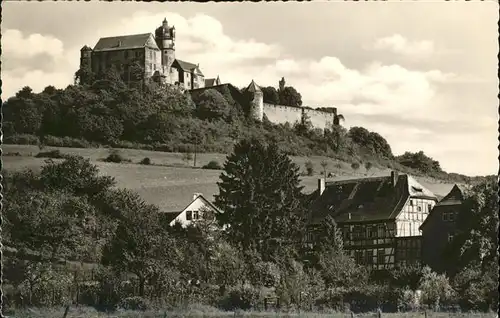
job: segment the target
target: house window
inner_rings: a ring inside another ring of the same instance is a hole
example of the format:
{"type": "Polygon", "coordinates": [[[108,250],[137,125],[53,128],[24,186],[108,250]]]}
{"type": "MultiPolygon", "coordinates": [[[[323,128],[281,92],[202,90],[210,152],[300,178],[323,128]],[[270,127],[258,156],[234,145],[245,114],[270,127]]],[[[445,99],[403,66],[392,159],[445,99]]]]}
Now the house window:
{"type": "Polygon", "coordinates": [[[429,213],[432,209],[432,204],[428,204],[428,211],[429,213]]]}
{"type": "Polygon", "coordinates": [[[423,211],[422,210],[421,206],[417,206],[417,211],[419,212],[423,211]]]}
{"type": "Polygon", "coordinates": [[[128,51],[126,50],[125,49],[124,54],[125,59],[129,58],[128,57],[128,51]]]}
{"type": "Polygon", "coordinates": [[[355,260],[357,264],[361,264],[363,260],[363,252],[358,250],[356,251],[355,252],[355,260]]]}
{"type": "Polygon", "coordinates": [[[192,211],[186,211],[186,220],[188,220],[188,221],[193,219],[193,215],[192,211]]]}
{"type": "Polygon", "coordinates": [[[413,206],[413,200],[410,200],[409,202],[410,206],[413,206]]]}
{"type": "Polygon", "coordinates": [[[454,238],[454,234],[450,233],[448,235],[448,241],[449,243],[452,242],[453,238],[454,238]]]}
{"type": "Polygon", "coordinates": [[[378,226],[378,238],[385,238],[385,231],[384,226],[385,225],[381,224],[379,225],[378,226]]]}
{"type": "Polygon", "coordinates": [[[443,212],[443,221],[452,222],[455,220],[455,212],[443,212]]]}
{"type": "Polygon", "coordinates": [[[350,227],[348,226],[344,226],[343,229],[343,234],[344,240],[350,240],[350,227]]]}
{"type": "Polygon", "coordinates": [[[380,264],[385,264],[385,250],[383,249],[378,249],[377,254],[377,263],[380,264]]]}
{"type": "Polygon", "coordinates": [[[200,218],[199,211],[193,211],[193,220],[198,220],[200,218]]]}
{"type": "Polygon", "coordinates": [[[372,226],[370,229],[370,235],[372,238],[376,238],[377,236],[377,228],[376,226],[372,226]]]}
{"type": "Polygon", "coordinates": [[[374,264],[373,263],[373,250],[366,250],[365,253],[365,264],[370,265],[374,264]]]}

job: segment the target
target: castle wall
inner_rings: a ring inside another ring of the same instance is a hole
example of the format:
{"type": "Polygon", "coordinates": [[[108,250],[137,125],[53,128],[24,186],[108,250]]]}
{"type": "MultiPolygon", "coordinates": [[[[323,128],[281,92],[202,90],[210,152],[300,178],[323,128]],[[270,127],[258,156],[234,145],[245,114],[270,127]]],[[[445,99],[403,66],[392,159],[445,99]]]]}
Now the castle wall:
{"type": "Polygon", "coordinates": [[[333,125],[334,115],[330,113],[320,111],[311,109],[303,109],[304,114],[308,116],[310,121],[315,128],[318,128],[323,129],[331,127],[333,125]]]}
{"type": "Polygon", "coordinates": [[[264,113],[268,119],[272,122],[276,124],[283,124],[287,122],[292,125],[296,122],[301,122],[303,115],[307,115],[312,124],[315,128],[324,129],[332,126],[333,122],[334,116],[333,114],[321,111],[299,107],[295,107],[279,105],[276,105],[264,103],[263,108],[264,113]]]}
{"type": "Polygon", "coordinates": [[[302,116],[302,109],[299,107],[293,107],[280,105],[276,105],[264,103],[263,104],[264,113],[269,120],[273,123],[278,124],[283,124],[287,122],[292,125],[296,122],[301,122],[302,116]]]}

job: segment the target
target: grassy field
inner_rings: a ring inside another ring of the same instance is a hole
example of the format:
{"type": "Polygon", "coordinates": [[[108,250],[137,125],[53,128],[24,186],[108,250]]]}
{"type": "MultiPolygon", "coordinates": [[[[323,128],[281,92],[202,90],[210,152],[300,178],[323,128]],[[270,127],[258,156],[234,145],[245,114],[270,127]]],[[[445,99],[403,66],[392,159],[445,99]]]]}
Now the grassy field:
{"type": "MultiPolygon", "coordinates": [[[[330,312],[328,313],[286,313],[247,311],[227,312],[219,310],[215,308],[204,306],[192,306],[192,308],[174,311],[146,311],[142,312],[136,311],[120,311],[112,313],[107,313],[97,312],[95,309],[87,307],[71,308],[68,313],[67,318],[86,317],[86,318],[109,317],[130,318],[134,317],[149,318],[156,318],[197,317],[257,317],[261,318],[282,317],[324,318],[338,318],[351,317],[351,314],[330,312]]],[[[467,317],[474,318],[492,318],[497,316],[493,313],[441,313],[427,312],[427,315],[423,312],[401,313],[382,313],[381,317],[386,318],[463,318],[467,317]]],[[[4,317],[27,318],[37,318],[41,317],[52,318],[59,318],[63,317],[65,309],[61,308],[41,309],[35,308],[18,311],[4,317]]],[[[362,317],[366,318],[373,317],[378,317],[376,313],[366,313],[362,314],[355,314],[354,317],[362,317]]]]}
{"type": "MultiPolygon", "coordinates": [[[[164,211],[177,211],[185,207],[191,201],[193,193],[202,193],[207,199],[212,200],[213,196],[218,193],[217,183],[221,171],[215,170],[196,169],[192,167],[193,162],[187,163],[182,160],[182,154],[132,149],[119,149],[121,155],[133,163],[108,163],[99,161],[109,155],[109,149],[103,148],[65,148],[47,147],[44,151],[58,149],[65,154],[74,154],[89,158],[97,165],[103,175],[113,176],[116,180],[119,187],[130,189],[139,193],[147,202],[157,205],[164,211]],[[142,165],[138,164],[144,157],[149,157],[153,165],[142,165]]],[[[293,161],[305,171],[305,163],[310,160],[314,164],[315,176],[302,176],[302,183],[305,192],[314,191],[317,187],[317,180],[320,176],[321,167],[320,163],[324,160],[328,163],[327,173],[333,173],[334,177],[327,179],[332,180],[354,178],[368,175],[373,176],[389,175],[390,169],[375,166],[367,172],[363,166],[355,172],[350,166],[350,163],[341,162],[330,158],[314,156],[316,157],[292,157],[293,161]]],[[[2,158],[3,168],[10,171],[19,170],[26,168],[39,169],[46,159],[33,157],[40,152],[38,146],[20,145],[2,145],[3,154],[2,158]],[[21,156],[12,156],[17,152],[21,156]]],[[[438,195],[445,196],[454,185],[429,178],[415,177],[421,184],[438,195]]],[[[217,160],[222,166],[226,156],[222,154],[203,153],[197,155],[197,167],[207,164],[210,160],[217,160]]]]}

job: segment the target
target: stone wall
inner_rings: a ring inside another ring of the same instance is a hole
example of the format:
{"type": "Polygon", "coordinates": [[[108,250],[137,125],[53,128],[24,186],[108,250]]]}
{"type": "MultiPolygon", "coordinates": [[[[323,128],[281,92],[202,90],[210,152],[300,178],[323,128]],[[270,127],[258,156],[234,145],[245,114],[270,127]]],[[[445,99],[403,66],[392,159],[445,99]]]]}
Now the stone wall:
{"type": "Polygon", "coordinates": [[[332,126],[333,125],[334,115],[331,113],[329,113],[312,109],[303,109],[304,114],[308,116],[313,126],[316,128],[324,129],[332,126]]]}
{"type": "Polygon", "coordinates": [[[300,107],[295,107],[279,105],[264,103],[263,111],[267,118],[272,122],[278,124],[283,124],[287,122],[292,125],[296,122],[301,122],[303,115],[307,115],[312,124],[315,128],[324,129],[331,126],[333,123],[334,115],[331,113],[300,107]]]}
{"type": "Polygon", "coordinates": [[[287,122],[292,125],[296,122],[301,122],[302,116],[302,108],[298,107],[293,107],[280,105],[276,105],[264,103],[263,106],[263,111],[270,122],[277,124],[283,124],[287,122]]]}

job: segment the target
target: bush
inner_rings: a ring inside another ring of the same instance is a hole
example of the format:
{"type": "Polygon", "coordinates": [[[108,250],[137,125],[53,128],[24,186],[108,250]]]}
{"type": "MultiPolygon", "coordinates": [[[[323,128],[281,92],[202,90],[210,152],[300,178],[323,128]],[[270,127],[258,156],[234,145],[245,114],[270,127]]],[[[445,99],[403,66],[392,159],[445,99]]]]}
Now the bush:
{"type": "Polygon", "coordinates": [[[124,158],[118,150],[112,150],[108,156],[104,160],[105,162],[118,163],[126,162],[130,162],[131,161],[125,158],[124,158]]]}
{"type": "Polygon", "coordinates": [[[312,176],[314,173],[314,167],[312,162],[311,161],[307,161],[305,164],[306,169],[307,173],[308,176],[312,176]]]}
{"type": "Polygon", "coordinates": [[[254,309],[263,303],[264,298],[262,293],[260,289],[252,286],[245,286],[231,289],[228,293],[222,300],[220,306],[225,310],[233,310],[237,309],[246,310],[254,309]]]}
{"type": "Polygon", "coordinates": [[[10,152],[3,154],[3,156],[21,156],[21,153],[17,152],[10,152]]]}
{"type": "Polygon", "coordinates": [[[360,164],[358,162],[354,162],[351,164],[351,168],[354,170],[358,170],[360,168],[360,164]]]}
{"type": "Polygon", "coordinates": [[[6,144],[10,144],[29,145],[39,145],[40,141],[38,137],[33,135],[27,134],[20,134],[16,135],[13,135],[4,137],[3,142],[6,144]]]}
{"type": "Polygon", "coordinates": [[[93,144],[83,139],[74,138],[70,137],[59,137],[48,135],[46,136],[45,136],[43,141],[44,145],[48,146],[59,147],[82,148],[88,148],[93,146],[93,144]]]}
{"type": "Polygon", "coordinates": [[[150,165],[152,163],[150,158],[148,157],[143,158],[140,162],[140,164],[146,165],[150,165]]]}
{"type": "Polygon", "coordinates": [[[219,163],[217,161],[213,160],[207,164],[202,167],[202,169],[208,169],[217,170],[221,170],[223,169],[219,163]]]}
{"type": "Polygon", "coordinates": [[[49,150],[51,151],[41,152],[34,156],[37,158],[46,158],[59,159],[63,159],[67,158],[67,155],[61,153],[60,150],[49,150]]]}
{"type": "Polygon", "coordinates": [[[144,311],[148,309],[149,307],[149,302],[145,299],[141,297],[136,296],[134,297],[128,297],[124,299],[119,302],[118,307],[119,308],[127,310],[139,310],[144,311]]]}

